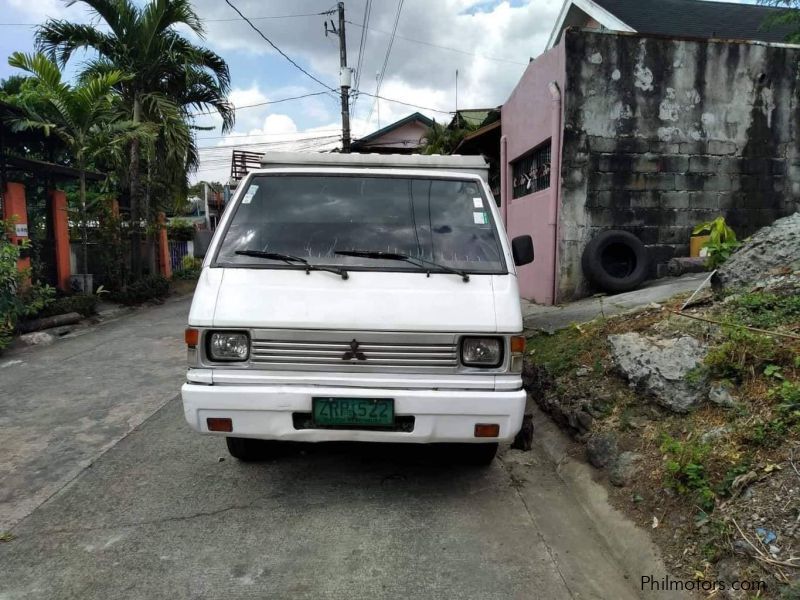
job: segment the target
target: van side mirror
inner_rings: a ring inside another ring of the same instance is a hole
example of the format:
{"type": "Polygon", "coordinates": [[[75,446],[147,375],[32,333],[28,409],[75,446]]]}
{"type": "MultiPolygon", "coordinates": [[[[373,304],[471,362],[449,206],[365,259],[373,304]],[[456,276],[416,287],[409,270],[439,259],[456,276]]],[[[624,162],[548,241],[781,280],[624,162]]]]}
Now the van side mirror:
{"type": "Polygon", "coordinates": [[[530,235],[516,236],[512,241],[512,253],[515,265],[520,266],[534,262],[534,248],[532,238],[530,235]]]}
{"type": "Polygon", "coordinates": [[[195,230],[193,244],[194,249],[193,253],[195,258],[204,258],[208,250],[212,236],[212,232],[208,230],[195,230]]]}

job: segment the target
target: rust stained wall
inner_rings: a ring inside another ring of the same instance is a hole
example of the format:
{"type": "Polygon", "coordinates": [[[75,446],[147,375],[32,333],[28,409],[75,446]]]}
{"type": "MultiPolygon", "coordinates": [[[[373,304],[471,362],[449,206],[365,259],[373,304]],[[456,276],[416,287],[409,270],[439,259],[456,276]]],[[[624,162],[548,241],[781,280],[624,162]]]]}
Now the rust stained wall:
{"type": "Polygon", "coordinates": [[[613,227],[633,231],[650,248],[654,261],[653,276],[660,272],[670,257],[688,255],[689,234],[694,224],[723,214],[741,237],[797,209],[800,196],[800,147],[798,143],[798,68],[800,49],[758,44],[679,40],[570,30],[565,36],[566,66],[559,283],[562,298],[581,296],[589,291],[580,271],[580,256],[585,243],[600,230],[613,227]]]}

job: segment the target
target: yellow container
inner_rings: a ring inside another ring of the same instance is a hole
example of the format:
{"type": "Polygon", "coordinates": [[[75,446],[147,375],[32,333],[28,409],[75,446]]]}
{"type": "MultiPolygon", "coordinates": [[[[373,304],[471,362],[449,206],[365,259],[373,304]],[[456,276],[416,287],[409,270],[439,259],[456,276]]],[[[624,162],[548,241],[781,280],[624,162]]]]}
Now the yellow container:
{"type": "Polygon", "coordinates": [[[700,252],[702,248],[707,242],[711,237],[708,235],[694,235],[690,237],[690,257],[700,257],[700,252]]]}

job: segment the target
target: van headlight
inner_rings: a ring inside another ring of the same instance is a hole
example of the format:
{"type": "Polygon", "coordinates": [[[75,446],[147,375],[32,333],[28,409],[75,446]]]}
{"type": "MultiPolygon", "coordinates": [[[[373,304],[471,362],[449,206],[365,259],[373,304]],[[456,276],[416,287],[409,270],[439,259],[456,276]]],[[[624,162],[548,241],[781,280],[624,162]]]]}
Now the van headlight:
{"type": "Polygon", "coordinates": [[[467,366],[488,368],[497,367],[501,364],[503,357],[502,344],[502,340],[498,338],[487,338],[469,337],[463,339],[461,345],[461,360],[463,364],[467,366]]]}
{"type": "Polygon", "coordinates": [[[210,332],[208,336],[208,352],[209,358],[213,361],[246,361],[249,357],[250,342],[249,335],[245,332],[237,332],[220,331],[216,332],[210,332]]]}

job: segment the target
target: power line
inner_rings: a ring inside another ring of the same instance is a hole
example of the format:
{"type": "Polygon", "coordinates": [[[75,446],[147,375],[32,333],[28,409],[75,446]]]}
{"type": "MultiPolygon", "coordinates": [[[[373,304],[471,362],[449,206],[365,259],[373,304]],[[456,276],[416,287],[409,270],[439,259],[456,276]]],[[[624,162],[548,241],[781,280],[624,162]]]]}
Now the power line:
{"type": "Polygon", "coordinates": [[[248,23],[253,30],[273,48],[299,70],[314,81],[323,86],[326,90],[335,92],[336,90],[308,72],[298,64],[277,46],[265,35],[229,0],[224,0],[242,19],[248,23]]]}
{"type": "Polygon", "coordinates": [[[280,144],[291,143],[299,141],[318,140],[329,138],[335,138],[340,137],[337,135],[327,135],[323,136],[310,136],[299,138],[276,141],[247,143],[224,145],[206,146],[202,146],[197,149],[202,150],[210,150],[236,148],[246,146],[266,146],[280,144]]]}
{"type": "MultiPolygon", "coordinates": [[[[250,20],[256,21],[259,20],[269,20],[319,16],[324,16],[332,14],[336,11],[332,9],[327,11],[316,13],[301,13],[295,14],[273,15],[257,17],[250,17],[250,20]]],[[[237,18],[221,18],[219,19],[202,19],[203,22],[233,22],[241,20],[237,18]]],[[[0,23],[0,26],[37,26],[41,23],[0,23]]]]}
{"type": "MultiPolygon", "coordinates": [[[[500,57],[494,57],[477,53],[470,52],[465,50],[454,48],[420,40],[402,36],[398,34],[393,34],[398,38],[407,41],[454,52],[470,56],[482,58],[489,60],[519,65],[527,65],[529,62],[518,61],[500,57]]],[[[365,27],[366,29],[386,35],[392,35],[392,33],[373,28],[365,27]]],[[[364,27],[360,24],[348,21],[348,23],[357,27],[364,27]]]]}
{"type": "MultiPolygon", "coordinates": [[[[307,94],[258,103],[249,105],[245,105],[233,108],[238,110],[274,104],[321,95],[327,95],[327,92],[316,92],[307,94]]],[[[205,115],[216,114],[216,111],[208,111],[206,112],[202,112],[190,114],[192,117],[205,115]]]]}
{"type": "MultiPolygon", "coordinates": [[[[364,10],[364,15],[362,21],[362,32],[359,46],[354,85],[354,89],[358,89],[360,84],[361,74],[369,28],[369,22],[371,14],[371,8],[372,0],[366,0],[364,10]]],[[[355,117],[355,109],[358,96],[354,95],[351,108],[354,119],[355,117]]]]}
{"type": "Polygon", "coordinates": [[[429,111],[436,112],[444,114],[453,114],[452,111],[447,111],[439,109],[428,107],[418,105],[385,97],[379,95],[366,92],[358,90],[356,93],[365,95],[373,98],[387,101],[429,111]]]}
{"type": "Polygon", "coordinates": [[[367,118],[368,123],[377,103],[379,98],[380,90],[388,63],[390,56],[404,1],[405,0],[399,0],[396,14],[390,39],[387,48],[383,64],[376,84],[375,101],[374,101],[367,118]]]}
{"type": "MultiPolygon", "coordinates": [[[[258,17],[250,17],[250,20],[256,21],[257,20],[265,20],[280,19],[304,17],[323,16],[332,14],[336,11],[332,9],[327,11],[316,13],[287,14],[283,15],[274,15],[258,17]]],[[[203,19],[204,22],[229,22],[238,21],[241,19],[203,19]]]]}
{"type": "MultiPolygon", "coordinates": [[[[223,139],[241,137],[253,137],[276,136],[284,136],[288,134],[282,132],[274,132],[270,133],[257,133],[259,134],[243,133],[239,134],[233,133],[217,136],[209,136],[197,137],[198,140],[219,139],[223,139]]],[[[337,132],[341,130],[337,129],[325,129],[323,130],[315,130],[315,133],[322,133],[337,132]]]]}

